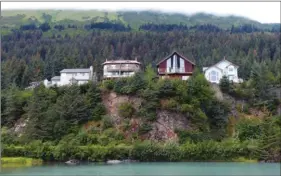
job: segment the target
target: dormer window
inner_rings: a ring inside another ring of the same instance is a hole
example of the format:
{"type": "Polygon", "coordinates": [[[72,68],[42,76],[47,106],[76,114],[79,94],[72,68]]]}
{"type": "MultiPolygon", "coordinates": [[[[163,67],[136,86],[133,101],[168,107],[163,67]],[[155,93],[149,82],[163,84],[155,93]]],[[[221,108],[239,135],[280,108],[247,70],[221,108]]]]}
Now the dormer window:
{"type": "Polygon", "coordinates": [[[229,69],[229,72],[233,72],[234,68],[231,66],[227,69],[229,69]]]}

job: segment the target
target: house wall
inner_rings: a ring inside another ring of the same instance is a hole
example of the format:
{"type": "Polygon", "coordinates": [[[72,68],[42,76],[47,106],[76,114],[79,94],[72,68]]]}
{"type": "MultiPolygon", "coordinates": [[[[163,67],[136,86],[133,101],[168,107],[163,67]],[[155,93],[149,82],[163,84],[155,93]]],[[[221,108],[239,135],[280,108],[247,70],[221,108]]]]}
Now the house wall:
{"type": "Polygon", "coordinates": [[[223,74],[221,70],[215,67],[213,67],[209,68],[208,70],[206,70],[204,74],[206,79],[210,82],[212,83],[216,83],[219,84],[221,77],[222,79],[223,74]],[[217,73],[217,78],[214,82],[214,80],[211,80],[211,72],[214,71],[217,73]]]}
{"type": "Polygon", "coordinates": [[[160,76],[160,78],[165,79],[175,79],[188,80],[189,79],[191,75],[184,75],[176,74],[172,74],[170,75],[164,75],[160,76]]]}
{"type": "Polygon", "coordinates": [[[180,55],[175,54],[160,63],[158,66],[158,73],[176,73],[174,72],[180,73],[193,72],[194,67],[191,63],[184,59],[179,56],[180,55]]]}
{"type": "Polygon", "coordinates": [[[51,84],[54,85],[60,86],[58,85],[60,85],[60,81],[58,80],[51,80],[51,84]]]}
{"type": "Polygon", "coordinates": [[[90,73],[61,73],[60,81],[60,85],[66,85],[70,84],[70,79],[73,78],[77,79],[90,80],[90,73]]]}
{"type": "Polygon", "coordinates": [[[215,66],[211,67],[210,66],[208,70],[207,67],[202,68],[204,69],[202,70],[205,71],[205,76],[208,81],[215,83],[219,83],[219,81],[222,77],[223,75],[227,76],[229,80],[233,81],[235,83],[239,83],[240,81],[238,77],[238,67],[234,65],[230,62],[226,60],[224,62],[224,60],[215,65],[217,66],[216,67],[215,66]],[[214,82],[210,80],[210,74],[213,69],[218,70],[219,70],[219,76],[218,75],[219,80],[214,82]],[[218,69],[218,68],[223,69],[221,70],[218,69]],[[231,70],[230,68],[232,68],[232,72],[231,70]]]}
{"type": "Polygon", "coordinates": [[[132,76],[136,73],[135,72],[139,71],[140,67],[138,64],[131,64],[127,63],[123,64],[122,65],[117,63],[118,64],[107,64],[103,66],[103,77],[106,78],[123,77],[127,77],[132,76]],[[116,70],[113,71],[109,70],[108,69],[108,68],[112,68],[112,65],[115,65],[116,69],[116,70]],[[136,71],[129,70],[131,71],[126,71],[126,68],[130,67],[128,68],[134,68],[135,70],[136,71]],[[128,67],[125,66],[128,65],[128,67]]]}

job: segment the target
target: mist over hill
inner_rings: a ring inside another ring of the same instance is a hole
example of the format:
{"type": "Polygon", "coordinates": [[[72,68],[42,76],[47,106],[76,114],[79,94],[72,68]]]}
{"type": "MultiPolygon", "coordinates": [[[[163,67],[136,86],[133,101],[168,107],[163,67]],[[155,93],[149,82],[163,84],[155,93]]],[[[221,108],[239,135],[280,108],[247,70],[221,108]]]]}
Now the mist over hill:
{"type": "Polygon", "coordinates": [[[151,23],[156,24],[180,24],[190,26],[206,24],[212,24],[224,29],[231,28],[233,24],[234,26],[238,26],[246,24],[250,24],[263,29],[271,28],[275,25],[281,25],[279,24],[264,24],[244,17],[236,16],[219,16],[211,14],[203,13],[197,13],[192,15],[188,15],[179,13],[168,13],[153,11],[111,11],[89,10],[3,10],[1,16],[1,26],[10,27],[15,27],[22,24],[27,23],[41,23],[45,22],[54,23],[59,23],[69,21],[73,23],[78,24],[90,22],[113,22],[128,25],[135,29],[139,28],[143,24],[151,23]]]}

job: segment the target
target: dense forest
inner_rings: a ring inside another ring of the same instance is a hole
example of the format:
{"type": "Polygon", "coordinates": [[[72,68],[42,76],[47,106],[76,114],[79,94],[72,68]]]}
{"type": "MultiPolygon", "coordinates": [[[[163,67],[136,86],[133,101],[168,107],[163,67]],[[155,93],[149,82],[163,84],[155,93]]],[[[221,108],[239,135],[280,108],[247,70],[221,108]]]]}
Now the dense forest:
{"type": "Polygon", "coordinates": [[[39,81],[56,75],[64,68],[75,68],[88,67],[93,64],[100,78],[101,76],[100,64],[107,59],[133,59],[136,57],[145,65],[151,62],[154,67],[155,63],[167,55],[175,49],[182,53],[187,57],[195,62],[198,68],[211,65],[225,57],[229,60],[240,66],[239,71],[240,77],[246,80],[249,78],[252,67],[262,67],[260,71],[266,71],[275,76],[276,81],[280,79],[280,74],[279,70],[280,66],[280,33],[272,32],[233,33],[225,31],[217,32],[212,32],[200,31],[193,32],[176,30],[166,32],[142,31],[137,32],[135,31],[117,32],[98,30],[87,31],[84,35],[71,35],[67,33],[61,34],[64,31],[54,30],[50,36],[44,36],[44,32],[40,28],[36,30],[15,30],[10,34],[2,36],[2,74],[1,85],[3,90],[12,82],[21,87],[26,87],[32,81],[39,81]]]}
{"type": "Polygon", "coordinates": [[[130,158],[146,161],[217,160],[232,161],[241,158],[260,160],[280,161],[280,116],[276,116],[280,100],[275,96],[269,93],[270,89],[280,86],[280,24],[271,25],[245,20],[237,26],[234,17],[225,18],[217,17],[214,23],[209,16],[197,15],[185,21],[186,17],[181,15],[167,16],[167,23],[159,23],[153,13],[122,12],[115,20],[111,13],[105,13],[103,17],[80,17],[84,20],[70,19],[52,20],[59,16],[44,14],[39,17],[33,17],[27,20],[26,15],[6,16],[1,23],[3,27],[1,42],[1,118],[2,131],[3,156],[23,156],[62,161],[71,158],[93,161],[130,158]],[[131,78],[87,84],[80,86],[46,88],[42,85],[32,90],[24,90],[30,82],[48,79],[58,74],[63,68],[81,68],[93,66],[99,80],[102,79],[102,63],[107,59],[133,59],[137,57],[143,66],[142,72],[131,78]],[[231,102],[218,100],[213,89],[202,74],[202,67],[213,65],[224,57],[239,66],[239,75],[245,82],[238,85],[230,83],[227,78],[221,79],[220,88],[224,95],[242,103],[232,106],[231,102]],[[157,62],[174,50],[177,50],[196,63],[196,71],[189,81],[169,80],[157,80],[155,68],[157,62]],[[191,129],[175,129],[179,141],[174,142],[147,140],[146,135],[153,130],[153,125],[162,111],[174,112],[181,115],[188,120],[191,129]],[[115,126],[102,97],[112,92],[118,95],[139,98],[142,102],[138,109],[127,103],[123,103],[118,106],[118,116],[122,117],[121,126],[115,126]],[[129,131],[134,125],[131,120],[136,118],[142,122],[135,132],[129,131]],[[16,132],[16,126],[23,123],[27,126],[24,131],[16,132]],[[95,128],[88,129],[84,126],[91,122],[95,128]],[[266,114],[262,117],[257,117],[253,111],[266,114]],[[200,19],[205,19],[204,23],[196,23],[200,19]],[[16,22],[14,26],[10,24],[12,20],[16,22]],[[136,25],[135,21],[141,21],[136,25]]]}

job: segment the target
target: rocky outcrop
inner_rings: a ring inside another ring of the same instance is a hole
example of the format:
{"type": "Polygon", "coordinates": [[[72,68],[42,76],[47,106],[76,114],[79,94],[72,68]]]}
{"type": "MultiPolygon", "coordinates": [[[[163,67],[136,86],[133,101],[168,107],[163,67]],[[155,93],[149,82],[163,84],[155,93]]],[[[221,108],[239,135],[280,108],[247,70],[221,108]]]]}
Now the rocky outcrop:
{"type": "Polygon", "coordinates": [[[21,136],[24,131],[26,126],[28,122],[28,119],[20,118],[22,119],[20,119],[17,121],[12,129],[12,132],[16,133],[19,137],[21,136]]]}
{"type": "MultiPolygon", "coordinates": [[[[175,132],[176,129],[189,129],[188,122],[187,118],[184,115],[177,112],[173,112],[165,110],[158,110],[157,113],[157,118],[155,122],[144,122],[147,123],[151,123],[152,130],[145,135],[140,138],[145,139],[149,139],[158,141],[177,140],[178,138],[175,132]]],[[[118,95],[113,92],[104,92],[103,95],[103,102],[107,109],[107,113],[112,119],[116,128],[121,129],[122,122],[124,122],[124,119],[118,115],[118,107],[121,103],[128,102],[137,110],[138,110],[143,100],[137,97],[124,95],[118,95]]],[[[124,132],[126,136],[130,136],[132,133],[137,131],[139,127],[143,124],[142,117],[138,117],[134,116],[130,121],[130,128],[125,130],[124,132]]]]}
{"type": "Polygon", "coordinates": [[[140,106],[142,101],[140,98],[130,96],[122,95],[118,95],[114,92],[105,92],[104,94],[103,92],[102,99],[105,106],[106,106],[108,115],[111,117],[115,125],[121,125],[123,118],[118,115],[118,108],[121,103],[131,103],[132,105],[135,109],[139,109],[140,106]]]}
{"type": "Polygon", "coordinates": [[[152,129],[149,133],[149,139],[160,141],[174,140],[178,140],[178,137],[176,133],[175,132],[176,129],[188,129],[190,128],[188,124],[189,124],[187,118],[182,114],[175,112],[168,111],[164,110],[157,112],[157,119],[152,125],[152,129]]]}

